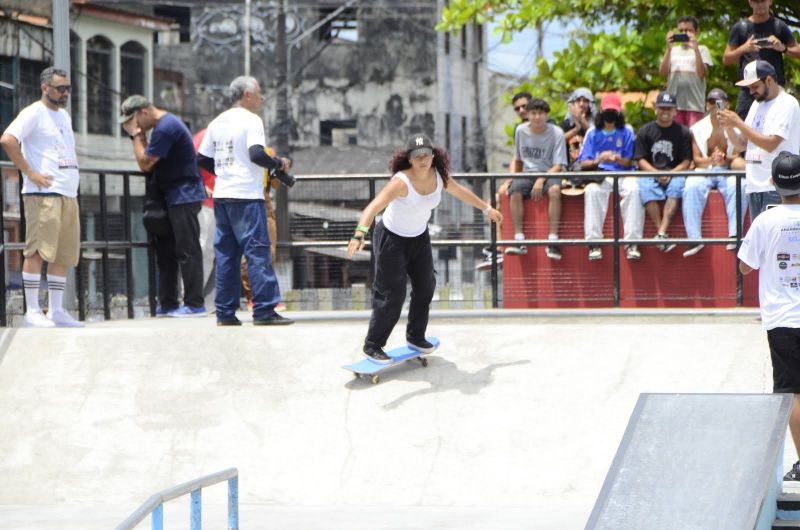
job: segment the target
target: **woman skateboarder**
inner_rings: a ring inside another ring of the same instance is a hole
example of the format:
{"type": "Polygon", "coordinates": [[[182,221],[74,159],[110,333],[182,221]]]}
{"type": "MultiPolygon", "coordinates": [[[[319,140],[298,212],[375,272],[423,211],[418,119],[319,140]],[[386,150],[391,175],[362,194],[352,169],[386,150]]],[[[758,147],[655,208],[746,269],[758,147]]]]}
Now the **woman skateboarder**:
{"type": "Polygon", "coordinates": [[[495,223],[502,222],[502,214],[465,187],[450,178],[450,163],[448,155],[443,149],[435,147],[425,134],[415,134],[409,140],[405,150],[397,151],[389,165],[393,177],[364,210],[348,247],[348,258],[365,246],[367,234],[375,216],[385,209],[382,219],[375,226],[372,242],[375,262],[372,311],[368,332],[363,349],[364,354],[377,363],[388,364],[392,360],[382,349],[399,318],[405,298],[407,276],[411,281],[411,295],[406,336],[409,347],[428,354],[436,348],[425,339],[430,305],[436,284],[432,252],[427,225],[433,210],[440,202],[443,189],[456,198],[481,210],[495,223]]]}

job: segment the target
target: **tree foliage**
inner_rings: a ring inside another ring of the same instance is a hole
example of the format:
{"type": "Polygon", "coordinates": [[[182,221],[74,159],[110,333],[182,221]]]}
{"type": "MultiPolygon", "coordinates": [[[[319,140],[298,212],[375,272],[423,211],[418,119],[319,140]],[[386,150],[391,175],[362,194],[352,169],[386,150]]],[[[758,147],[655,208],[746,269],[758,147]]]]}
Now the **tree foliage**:
{"type": "MultiPolygon", "coordinates": [[[[722,66],[722,55],[727,42],[728,32],[733,23],[752,13],[746,0],[707,0],[701,3],[687,0],[451,0],[448,7],[444,8],[437,29],[444,31],[459,31],[465,24],[495,22],[505,41],[509,41],[514,33],[554,21],[577,22],[578,29],[571,34],[566,48],[555,53],[552,59],[538,61],[535,75],[520,87],[548,100],[553,108],[552,114],[559,117],[565,114],[564,98],[576,87],[585,86],[595,91],[646,92],[663,88],[667,79],[659,75],[658,68],[665,49],[665,34],[675,27],[677,18],[688,13],[701,20],[698,41],[708,47],[714,62],[706,79],[708,88],[719,86],[733,96],[737,93],[734,83],[738,76],[737,66],[722,66]]],[[[773,2],[772,13],[792,26],[797,39],[800,26],[800,2],[773,2]]],[[[785,61],[787,86],[791,90],[800,86],[800,61],[787,57],[785,61]]],[[[625,111],[634,126],[652,118],[639,104],[628,104],[625,111]]]]}

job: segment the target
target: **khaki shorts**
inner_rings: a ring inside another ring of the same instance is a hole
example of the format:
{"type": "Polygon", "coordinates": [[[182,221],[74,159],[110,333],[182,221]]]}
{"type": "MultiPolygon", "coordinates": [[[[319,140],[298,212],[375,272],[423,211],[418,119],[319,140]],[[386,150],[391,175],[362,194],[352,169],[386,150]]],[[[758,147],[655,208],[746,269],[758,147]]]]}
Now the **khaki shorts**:
{"type": "Polygon", "coordinates": [[[26,247],[22,254],[27,258],[38,253],[45,262],[71,267],[78,265],[80,249],[80,224],[78,204],[77,199],[58,195],[26,194],[23,197],[25,211],[26,229],[26,247]]]}

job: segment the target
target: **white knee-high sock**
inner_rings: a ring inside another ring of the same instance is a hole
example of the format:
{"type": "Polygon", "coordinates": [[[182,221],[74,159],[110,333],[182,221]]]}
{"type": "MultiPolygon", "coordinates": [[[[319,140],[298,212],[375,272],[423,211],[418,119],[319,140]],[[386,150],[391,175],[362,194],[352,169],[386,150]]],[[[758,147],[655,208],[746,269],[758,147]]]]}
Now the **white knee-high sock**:
{"type": "Polygon", "coordinates": [[[26,305],[27,305],[27,311],[40,311],[39,298],[39,289],[41,277],[41,273],[37,274],[24,272],[22,274],[26,305]]]}
{"type": "Polygon", "coordinates": [[[54,312],[63,310],[63,297],[66,281],[66,277],[64,277],[48,274],[47,276],[48,284],[49,306],[49,315],[54,312]]]}

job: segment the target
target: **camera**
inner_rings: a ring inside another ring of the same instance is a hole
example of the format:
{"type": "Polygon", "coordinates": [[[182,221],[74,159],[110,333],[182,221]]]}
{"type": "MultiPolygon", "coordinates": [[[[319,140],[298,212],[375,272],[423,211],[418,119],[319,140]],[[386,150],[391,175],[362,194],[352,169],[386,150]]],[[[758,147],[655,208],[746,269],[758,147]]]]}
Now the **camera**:
{"type": "Polygon", "coordinates": [[[294,186],[296,182],[296,178],[281,169],[274,169],[269,171],[269,179],[275,178],[284,185],[290,188],[294,186]]]}
{"type": "Polygon", "coordinates": [[[675,33],[677,34],[673,34],[671,40],[674,42],[688,42],[689,38],[688,34],[684,33],[675,33]]]}

